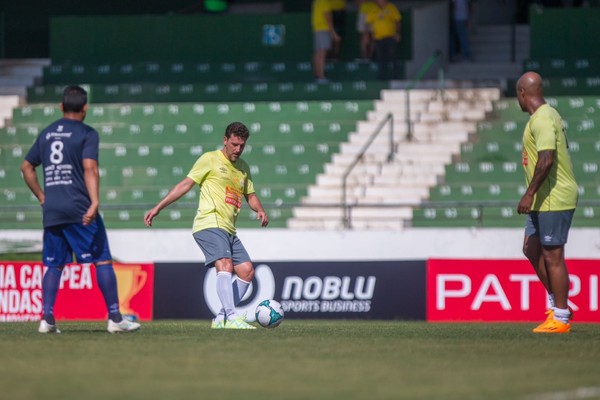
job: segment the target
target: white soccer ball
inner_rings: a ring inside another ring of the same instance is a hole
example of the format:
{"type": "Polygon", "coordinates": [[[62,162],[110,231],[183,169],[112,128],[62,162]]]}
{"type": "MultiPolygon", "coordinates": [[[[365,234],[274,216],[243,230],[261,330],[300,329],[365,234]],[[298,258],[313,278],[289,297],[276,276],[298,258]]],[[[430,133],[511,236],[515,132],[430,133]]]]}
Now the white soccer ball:
{"type": "Polygon", "coordinates": [[[284,312],[282,307],[280,303],[272,299],[268,299],[260,302],[255,311],[256,320],[262,327],[269,328],[274,328],[280,325],[284,318],[284,312]]]}

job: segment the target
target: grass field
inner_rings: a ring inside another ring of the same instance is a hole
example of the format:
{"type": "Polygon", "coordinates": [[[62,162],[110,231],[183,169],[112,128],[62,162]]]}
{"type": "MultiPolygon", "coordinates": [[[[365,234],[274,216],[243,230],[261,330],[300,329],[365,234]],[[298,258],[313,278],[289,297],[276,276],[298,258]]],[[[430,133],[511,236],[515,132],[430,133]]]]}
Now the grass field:
{"type": "Polygon", "coordinates": [[[529,332],[534,324],[430,324],[423,322],[380,321],[328,321],[286,320],[280,327],[271,330],[239,331],[210,330],[208,321],[160,321],[145,323],[138,333],[112,335],[106,332],[104,322],[60,322],[61,335],[37,334],[37,323],[0,323],[0,398],[8,400],[29,399],[163,399],[167,400],[198,399],[520,399],[526,400],[600,398],[600,324],[576,324],[571,335],[536,335],[529,332]]]}

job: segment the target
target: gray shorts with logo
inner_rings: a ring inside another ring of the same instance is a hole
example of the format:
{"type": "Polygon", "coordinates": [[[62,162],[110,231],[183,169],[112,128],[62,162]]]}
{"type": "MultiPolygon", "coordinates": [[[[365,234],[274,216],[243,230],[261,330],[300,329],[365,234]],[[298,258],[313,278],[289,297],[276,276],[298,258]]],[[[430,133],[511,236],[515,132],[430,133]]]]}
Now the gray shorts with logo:
{"type": "Polygon", "coordinates": [[[533,211],[528,214],[525,226],[525,236],[536,236],[540,238],[540,244],[547,246],[555,246],[564,245],[567,241],[570,228],[575,210],[554,211],[542,212],[537,211],[533,211]]]}
{"type": "Polygon", "coordinates": [[[222,229],[216,228],[209,228],[192,233],[194,238],[204,254],[206,267],[213,267],[216,261],[223,258],[231,258],[234,266],[251,260],[240,239],[235,235],[233,235],[222,229]]]}

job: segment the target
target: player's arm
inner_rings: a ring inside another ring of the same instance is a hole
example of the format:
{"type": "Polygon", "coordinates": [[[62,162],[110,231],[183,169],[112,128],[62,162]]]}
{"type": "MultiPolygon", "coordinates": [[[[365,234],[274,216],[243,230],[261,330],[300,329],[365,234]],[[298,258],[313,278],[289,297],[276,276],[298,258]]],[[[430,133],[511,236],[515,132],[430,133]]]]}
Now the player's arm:
{"type": "Polygon", "coordinates": [[[517,210],[519,214],[526,214],[530,212],[534,197],[537,192],[550,173],[554,161],[555,155],[555,150],[544,150],[539,152],[538,153],[538,159],[534,170],[534,174],[530,183],[525,193],[519,202],[517,210]]]}
{"type": "Polygon", "coordinates": [[[153,218],[159,214],[161,210],[179,199],[193,188],[196,183],[195,181],[188,177],[186,177],[171,189],[167,195],[153,208],[146,213],[144,219],[144,223],[148,226],[152,226],[152,222],[153,218]]]}
{"type": "Polygon", "coordinates": [[[257,213],[257,220],[260,220],[262,228],[268,226],[268,216],[264,210],[260,200],[256,194],[257,193],[251,193],[246,195],[245,196],[246,200],[250,208],[257,213]]]}
{"type": "Polygon", "coordinates": [[[41,205],[43,205],[45,201],[45,196],[44,192],[39,183],[36,171],[35,170],[35,166],[28,161],[24,160],[21,166],[21,171],[25,182],[31,191],[36,197],[41,205]]]}
{"type": "Polygon", "coordinates": [[[84,158],[83,161],[84,175],[84,179],[90,200],[90,205],[83,217],[82,221],[84,225],[88,225],[96,218],[99,205],[99,177],[98,164],[97,160],[89,158],[84,158]]]}

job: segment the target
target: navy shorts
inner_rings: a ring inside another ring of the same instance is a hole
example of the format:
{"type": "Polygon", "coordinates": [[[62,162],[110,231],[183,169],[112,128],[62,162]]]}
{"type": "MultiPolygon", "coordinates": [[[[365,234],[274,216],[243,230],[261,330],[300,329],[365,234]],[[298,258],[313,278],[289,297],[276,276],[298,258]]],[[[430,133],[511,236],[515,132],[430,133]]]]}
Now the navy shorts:
{"type": "Polygon", "coordinates": [[[536,236],[540,238],[540,244],[547,246],[557,246],[564,245],[567,241],[570,228],[575,210],[541,212],[533,211],[528,214],[525,227],[525,237],[536,236]]]}
{"type": "Polygon", "coordinates": [[[206,267],[213,267],[215,262],[220,259],[225,258],[232,259],[234,266],[251,260],[240,239],[235,235],[233,235],[222,229],[216,228],[209,228],[192,233],[194,238],[204,254],[206,267]]]}
{"type": "Polygon", "coordinates": [[[73,262],[73,253],[78,263],[96,263],[102,261],[111,261],[112,257],[110,252],[108,240],[104,224],[102,218],[98,215],[92,223],[86,226],[81,223],[64,224],[44,228],[43,241],[43,263],[48,267],[57,268],[73,262]]]}

